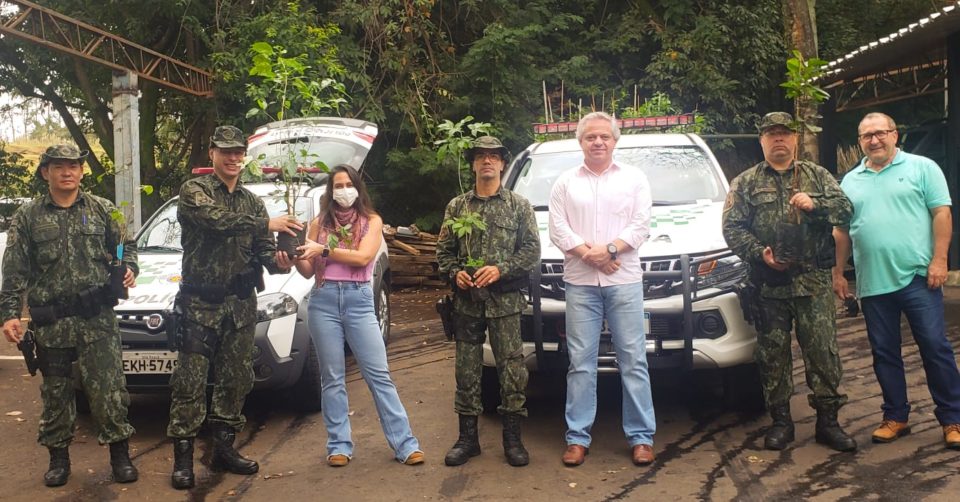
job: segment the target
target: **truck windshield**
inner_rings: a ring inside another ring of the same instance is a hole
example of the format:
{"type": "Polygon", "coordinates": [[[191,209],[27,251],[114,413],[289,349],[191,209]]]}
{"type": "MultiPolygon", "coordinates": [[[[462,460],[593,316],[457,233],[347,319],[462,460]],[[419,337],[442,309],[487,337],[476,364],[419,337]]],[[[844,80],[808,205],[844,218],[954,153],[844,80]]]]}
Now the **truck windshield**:
{"type": "MultiPolygon", "coordinates": [[[[693,203],[698,200],[722,201],[726,196],[721,180],[703,150],[695,146],[651,146],[651,147],[616,148],[614,157],[616,161],[639,168],[647,175],[655,204],[664,205],[693,203]]],[[[562,173],[582,163],[583,154],[579,151],[545,154],[533,154],[527,159],[513,188],[515,192],[527,198],[534,207],[547,207],[552,186],[562,173]]]]}

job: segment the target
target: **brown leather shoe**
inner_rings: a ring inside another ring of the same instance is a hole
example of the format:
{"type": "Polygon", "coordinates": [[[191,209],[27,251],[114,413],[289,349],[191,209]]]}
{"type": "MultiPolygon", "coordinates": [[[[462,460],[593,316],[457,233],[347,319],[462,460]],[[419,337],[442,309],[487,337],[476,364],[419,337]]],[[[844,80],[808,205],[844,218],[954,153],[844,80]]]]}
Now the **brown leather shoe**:
{"type": "Polygon", "coordinates": [[[952,424],[943,426],[944,438],[947,449],[960,450],[960,424],[952,424]]]}
{"type": "Polygon", "coordinates": [[[572,444],[567,446],[566,450],[562,457],[562,461],[566,466],[570,466],[572,467],[581,465],[585,461],[585,456],[589,453],[589,449],[580,445],[572,444]]]}
{"type": "Polygon", "coordinates": [[[327,461],[329,466],[335,467],[339,467],[346,466],[350,461],[350,457],[346,455],[342,454],[332,454],[327,457],[327,461]]]}
{"type": "Polygon", "coordinates": [[[875,443],[888,443],[893,441],[902,436],[909,434],[911,431],[910,427],[907,422],[900,422],[888,419],[884,419],[878,427],[872,434],[872,441],[875,443]]]}
{"type": "Polygon", "coordinates": [[[644,444],[640,444],[633,447],[632,452],[632,460],[635,465],[642,466],[646,466],[652,464],[655,459],[655,455],[651,445],[644,444]]]}

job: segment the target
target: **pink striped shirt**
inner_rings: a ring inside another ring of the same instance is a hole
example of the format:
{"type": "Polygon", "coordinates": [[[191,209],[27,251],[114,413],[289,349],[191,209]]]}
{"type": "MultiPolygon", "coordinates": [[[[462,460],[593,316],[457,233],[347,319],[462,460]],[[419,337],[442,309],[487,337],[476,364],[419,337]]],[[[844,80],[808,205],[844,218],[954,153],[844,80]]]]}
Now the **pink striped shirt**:
{"type": "Polygon", "coordinates": [[[638,250],[649,237],[652,197],[646,176],[639,168],[614,162],[599,175],[592,172],[583,164],[564,173],[553,186],[549,206],[549,232],[552,243],[565,252],[563,277],[565,282],[577,285],[594,286],[607,286],[642,282],[642,272],[638,250]],[[604,247],[618,238],[633,248],[619,254],[621,265],[618,271],[608,275],[568,252],[584,243],[604,247]]]}

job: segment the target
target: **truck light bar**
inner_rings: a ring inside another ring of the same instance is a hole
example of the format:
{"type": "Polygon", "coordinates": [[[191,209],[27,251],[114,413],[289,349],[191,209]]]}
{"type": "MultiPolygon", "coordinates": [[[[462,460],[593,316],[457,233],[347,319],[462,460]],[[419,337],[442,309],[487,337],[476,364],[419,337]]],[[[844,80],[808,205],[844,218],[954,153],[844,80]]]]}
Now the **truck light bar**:
{"type": "MultiPolygon", "coordinates": [[[[620,119],[616,119],[621,129],[658,129],[666,127],[690,125],[695,124],[695,114],[691,113],[685,114],[636,118],[620,119]]],[[[578,122],[564,122],[560,123],[533,123],[534,134],[563,133],[572,133],[576,131],[578,122]]]]}
{"type": "MultiPolygon", "coordinates": [[[[191,170],[191,174],[199,175],[210,174],[214,172],[212,167],[196,167],[191,170]]],[[[315,174],[325,173],[325,171],[319,168],[315,168],[299,167],[297,170],[298,173],[315,174]]],[[[277,167],[262,167],[261,170],[263,174],[276,174],[281,173],[281,168],[277,167]]]]}

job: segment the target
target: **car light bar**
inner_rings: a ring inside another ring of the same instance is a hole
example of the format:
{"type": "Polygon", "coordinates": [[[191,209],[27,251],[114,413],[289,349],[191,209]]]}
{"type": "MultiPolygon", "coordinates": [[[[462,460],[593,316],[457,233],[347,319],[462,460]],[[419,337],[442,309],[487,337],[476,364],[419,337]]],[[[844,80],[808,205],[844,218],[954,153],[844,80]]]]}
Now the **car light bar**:
{"type": "MultiPolygon", "coordinates": [[[[658,129],[666,127],[692,125],[695,123],[695,113],[688,113],[686,114],[620,119],[616,119],[621,129],[658,129]]],[[[577,128],[578,122],[563,122],[559,123],[533,123],[534,134],[563,133],[568,133],[575,132],[577,128]]]]}

